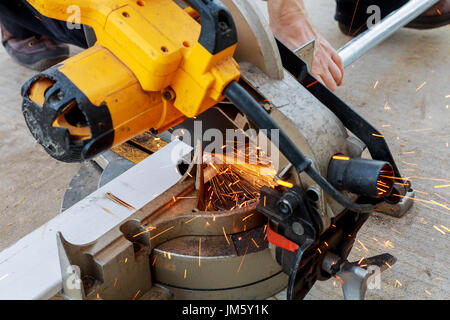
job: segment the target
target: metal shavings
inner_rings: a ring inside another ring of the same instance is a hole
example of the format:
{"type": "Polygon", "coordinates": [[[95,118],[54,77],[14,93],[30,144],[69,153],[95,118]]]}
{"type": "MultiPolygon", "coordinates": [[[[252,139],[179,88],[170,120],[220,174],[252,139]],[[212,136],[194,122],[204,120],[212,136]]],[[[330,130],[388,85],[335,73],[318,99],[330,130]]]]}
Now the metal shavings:
{"type": "Polygon", "coordinates": [[[120,199],[114,195],[108,192],[105,195],[105,197],[117,204],[118,204],[130,210],[136,210],[136,208],[131,205],[120,199]]]}

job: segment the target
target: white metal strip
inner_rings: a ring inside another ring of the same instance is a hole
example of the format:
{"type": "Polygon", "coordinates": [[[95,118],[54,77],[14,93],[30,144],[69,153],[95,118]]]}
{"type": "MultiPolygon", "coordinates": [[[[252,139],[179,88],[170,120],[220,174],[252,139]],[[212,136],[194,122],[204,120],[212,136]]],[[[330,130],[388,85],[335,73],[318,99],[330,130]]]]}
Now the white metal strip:
{"type": "Polygon", "coordinates": [[[132,168],[120,176],[36,230],[26,236],[10,247],[0,252],[0,299],[49,299],[59,292],[62,287],[59,261],[56,240],[56,232],[60,231],[69,242],[76,244],[85,244],[95,240],[119,224],[159,195],[167,190],[179,181],[181,177],[176,168],[177,161],[190,152],[193,148],[176,140],[132,168]],[[104,195],[108,192],[136,208],[136,210],[130,210],[110,200],[104,195]]]}

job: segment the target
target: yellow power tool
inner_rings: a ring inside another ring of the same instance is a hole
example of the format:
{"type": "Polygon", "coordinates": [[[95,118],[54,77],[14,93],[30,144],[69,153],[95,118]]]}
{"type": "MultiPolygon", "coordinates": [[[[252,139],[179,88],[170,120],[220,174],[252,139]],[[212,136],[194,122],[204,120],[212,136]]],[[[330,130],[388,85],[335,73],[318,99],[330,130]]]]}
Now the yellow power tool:
{"type": "MultiPolygon", "coordinates": [[[[22,89],[24,100],[23,110],[26,121],[33,135],[52,157],[62,161],[77,162],[89,159],[111,147],[122,143],[147,130],[161,132],[181,122],[187,117],[194,117],[224,99],[223,92],[226,86],[240,78],[239,67],[233,58],[237,42],[236,28],[230,13],[220,2],[213,0],[189,0],[190,7],[183,9],[171,0],[134,1],[124,0],[110,0],[104,1],[82,0],[76,2],[82,12],[81,23],[94,29],[97,40],[93,47],[32,78],[22,89]]],[[[72,2],[67,0],[29,0],[30,4],[44,16],[67,22],[70,15],[66,10],[72,2]]]]}

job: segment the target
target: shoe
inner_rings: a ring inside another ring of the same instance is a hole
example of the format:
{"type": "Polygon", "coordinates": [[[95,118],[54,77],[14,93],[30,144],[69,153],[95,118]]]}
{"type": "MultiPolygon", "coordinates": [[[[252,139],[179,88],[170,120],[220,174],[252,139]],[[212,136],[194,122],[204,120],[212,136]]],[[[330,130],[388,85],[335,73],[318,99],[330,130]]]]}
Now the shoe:
{"type": "Polygon", "coordinates": [[[44,36],[38,38],[34,36],[26,39],[18,39],[8,32],[4,27],[0,25],[2,36],[2,44],[7,52],[15,61],[24,66],[39,72],[43,71],[64,60],[69,57],[69,47],[65,44],[59,43],[44,36]]]}
{"type": "Polygon", "coordinates": [[[450,0],[442,0],[428,10],[420,16],[405,26],[406,28],[421,29],[432,29],[442,27],[450,23],[450,0]]]}
{"type": "MultiPolygon", "coordinates": [[[[368,14],[365,14],[367,8],[363,4],[358,7],[356,12],[352,12],[350,14],[351,9],[346,2],[340,6],[338,1],[338,4],[335,18],[338,22],[338,25],[341,32],[347,35],[355,37],[367,30],[367,23],[368,14]],[[354,23],[351,25],[351,20],[354,23]]],[[[432,29],[441,27],[449,24],[450,20],[450,0],[442,0],[421,15],[405,26],[406,28],[421,29],[432,29]]],[[[382,7],[382,13],[381,15],[382,19],[395,10],[396,10],[406,3],[405,1],[397,3],[393,2],[390,7],[382,7]]],[[[354,3],[353,6],[353,11],[354,11],[354,3]]]]}

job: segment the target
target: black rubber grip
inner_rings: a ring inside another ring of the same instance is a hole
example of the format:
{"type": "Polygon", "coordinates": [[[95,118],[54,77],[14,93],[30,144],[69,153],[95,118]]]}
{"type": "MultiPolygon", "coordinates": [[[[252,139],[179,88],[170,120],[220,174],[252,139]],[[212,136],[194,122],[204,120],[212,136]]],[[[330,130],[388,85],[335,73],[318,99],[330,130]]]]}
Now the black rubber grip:
{"type": "Polygon", "coordinates": [[[237,30],[233,19],[227,8],[218,0],[186,0],[187,3],[199,13],[201,21],[201,32],[198,41],[207,51],[214,55],[224,50],[237,43],[237,30]]]}

